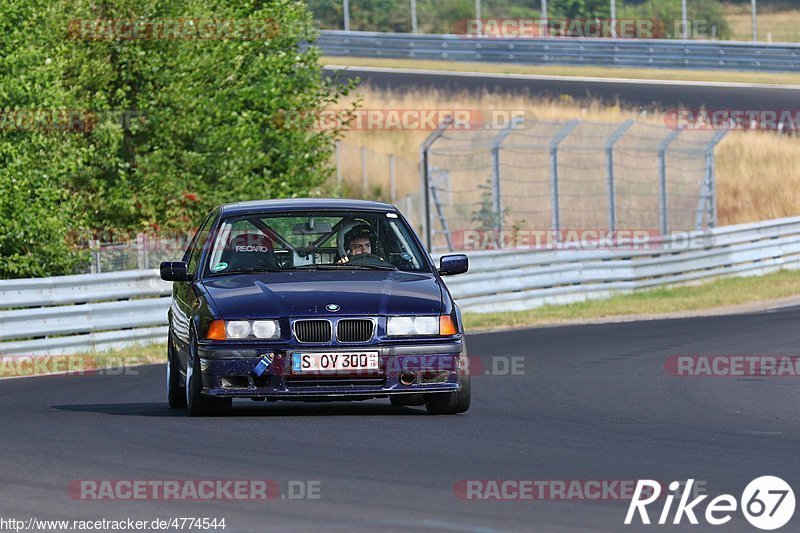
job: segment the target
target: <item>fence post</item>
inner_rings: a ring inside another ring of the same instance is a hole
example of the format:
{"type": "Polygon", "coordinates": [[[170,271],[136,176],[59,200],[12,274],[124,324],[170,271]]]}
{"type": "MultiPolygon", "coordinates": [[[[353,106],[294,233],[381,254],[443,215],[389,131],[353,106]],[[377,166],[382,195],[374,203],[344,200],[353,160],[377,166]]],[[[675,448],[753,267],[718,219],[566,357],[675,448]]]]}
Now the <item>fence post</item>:
{"type": "Polygon", "coordinates": [[[394,154],[389,154],[389,169],[390,191],[390,203],[394,204],[396,201],[396,187],[395,164],[395,158],[394,154]]]}
{"type": "Polygon", "coordinates": [[[89,241],[90,254],[92,259],[90,266],[90,273],[95,274],[100,273],[100,241],[93,239],[89,241]]]}
{"type": "MultiPolygon", "coordinates": [[[[412,214],[413,205],[412,200],[412,195],[405,195],[405,215],[408,219],[412,221],[412,225],[415,218],[412,214]]],[[[415,226],[415,229],[419,229],[419,226],[415,226]]]]}
{"type": "Polygon", "coordinates": [[[367,149],[364,145],[361,148],[361,160],[362,182],[362,197],[366,198],[368,191],[368,186],[367,163],[367,149]]]}
{"type": "Polygon", "coordinates": [[[494,142],[491,150],[492,164],[492,193],[493,205],[495,216],[495,221],[494,228],[498,235],[499,236],[503,226],[503,221],[501,195],[500,172],[500,166],[499,143],[494,142]]]}
{"type": "Polygon", "coordinates": [[[616,196],[614,178],[614,167],[613,150],[616,143],[630,127],[634,124],[635,120],[628,120],[618,127],[607,141],[605,147],[606,153],[607,175],[607,184],[609,203],[608,202],[609,231],[613,233],[616,229],[616,196]]]}
{"type": "Polygon", "coordinates": [[[678,136],[682,130],[675,130],[668,135],[659,145],[658,151],[659,165],[659,195],[660,227],[661,235],[666,236],[668,233],[668,213],[667,194],[666,171],[666,152],[669,146],[678,136]]]}
{"type": "Polygon", "coordinates": [[[430,185],[429,150],[434,143],[443,135],[445,130],[452,124],[453,120],[452,116],[447,116],[440,124],[438,128],[428,136],[421,146],[420,167],[422,203],[424,211],[421,215],[427,250],[430,251],[432,244],[432,230],[430,220],[430,193],[429,189],[430,185]]]}
{"type": "Polygon", "coordinates": [[[145,246],[145,235],[142,233],[137,233],[136,238],[137,262],[137,267],[140,271],[146,269],[145,246]]]}
{"type": "Polygon", "coordinates": [[[724,129],[715,133],[707,149],[707,159],[710,195],[709,200],[711,204],[709,207],[709,212],[710,218],[709,223],[709,227],[716,227],[718,214],[717,210],[716,185],[715,163],[714,150],[715,146],[724,138],[728,131],[724,129]]]}
{"type": "Polygon", "coordinates": [[[572,131],[581,121],[576,119],[566,123],[564,127],[554,136],[550,143],[551,171],[551,185],[552,223],[557,242],[560,241],[559,191],[558,187],[558,146],[572,131]]]}
{"type": "Polygon", "coordinates": [[[499,236],[503,229],[504,222],[501,191],[500,149],[502,144],[514,128],[518,127],[524,123],[524,117],[516,117],[506,125],[500,133],[492,139],[491,155],[492,159],[492,192],[493,206],[495,214],[495,230],[499,236]]]}
{"type": "Polygon", "coordinates": [[[337,188],[341,188],[343,180],[343,177],[341,165],[341,156],[340,152],[341,148],[341,142],[336,140],[335,147],[336,170],[337,182],[337,188]]]}

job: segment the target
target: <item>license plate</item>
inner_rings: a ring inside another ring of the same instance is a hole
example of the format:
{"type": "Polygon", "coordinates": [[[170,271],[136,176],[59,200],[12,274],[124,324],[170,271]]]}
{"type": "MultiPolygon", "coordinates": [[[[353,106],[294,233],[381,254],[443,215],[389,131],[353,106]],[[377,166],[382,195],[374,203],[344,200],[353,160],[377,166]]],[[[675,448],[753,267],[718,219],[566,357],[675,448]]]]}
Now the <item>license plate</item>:
{"type": "Polygon", "coordinates": [[[379,370],[378,352],[322,353],[292,353],[292,373],[346,372],[370,370],[379,370]]]}

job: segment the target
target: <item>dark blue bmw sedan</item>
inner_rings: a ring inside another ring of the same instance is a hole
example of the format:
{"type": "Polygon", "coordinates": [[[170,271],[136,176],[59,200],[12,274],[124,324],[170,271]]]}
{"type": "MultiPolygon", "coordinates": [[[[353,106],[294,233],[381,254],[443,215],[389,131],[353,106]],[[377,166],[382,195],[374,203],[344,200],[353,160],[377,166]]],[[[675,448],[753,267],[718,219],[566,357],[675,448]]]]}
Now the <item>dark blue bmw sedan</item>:
{"type": "Polygon", "coordinates": [[[431,414],[453,414],[467,411],[470,404],[470,384],[461,315],[441,277],[468,271],[468,258],[462,254],[442,257],[437,269],[409,224],[394,206],[376,202],[334,199],[297,199],[248,202],[218,206],[204,219],[181,261],[161,263],[161,278],[174,283],[169,319],[167,390],[170,407],[187,408],[191,416],[224,415],[231,409],[233,397],[260,400],[340,401],[388,398],[393,405],[425,406],[431,414]]]}

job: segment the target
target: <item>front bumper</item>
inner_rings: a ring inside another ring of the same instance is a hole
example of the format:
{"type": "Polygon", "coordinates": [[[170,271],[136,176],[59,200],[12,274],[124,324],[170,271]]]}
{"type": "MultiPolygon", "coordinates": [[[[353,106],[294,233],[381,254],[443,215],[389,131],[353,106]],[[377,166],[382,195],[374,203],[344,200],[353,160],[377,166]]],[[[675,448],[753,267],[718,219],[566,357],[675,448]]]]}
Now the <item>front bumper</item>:
{"type": "Polygon", "coordinates": [[[202,345],[198,347],[200,359],[204,394],[219,397],[264,399],[270,400],[305,399],[364,399],[391,395],[457,391],[461,388],[459,376],[465,366],[462,355],[463,343],[459,340],[445,344],[405,345],[381,345],[350,347],[344,346],[317,348],[246,346],[202,345]],[[333,352],[352,353],[362,350],[379,352],[379,369],[374,371],[304,374],[293,373],[290,362],[292,352],[333,352]],[[271,361],[266,371],[260,375],[256,367],[265,359],[271,361]]]}

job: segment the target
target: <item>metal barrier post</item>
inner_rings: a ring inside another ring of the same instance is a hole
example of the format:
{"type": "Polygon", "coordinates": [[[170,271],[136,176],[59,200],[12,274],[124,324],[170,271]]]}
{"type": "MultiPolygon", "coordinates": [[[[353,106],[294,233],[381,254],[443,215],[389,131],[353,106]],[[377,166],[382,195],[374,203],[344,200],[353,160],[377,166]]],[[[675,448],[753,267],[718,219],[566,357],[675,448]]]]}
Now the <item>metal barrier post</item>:
{"type": "Polygon", "coordinates": [[[680,134],[681,130],[677,130],[670,133],[659,145],[658,151],[659,165],[659,173],[660,225],[661,235],[668,235],[667,196],[666,171],[666,151],[669,146],[680,134]]]}
{"type": "Polygon", "coordinates": [[[341,144],[340,141],[336,141],[335,146],[336,173],[337,179],[337,188],[341,189],[343,178],[341,164],[341,156],[340,152],[341,148],[341,144]]]}
{"type": "Polygon", "coordinates": [[[501,196],[500,173],[500,167],[499,144],[493,141],[491,150],[492,166],[492,194],[493,206],[495,217],[494,224],[494,228],[498,233],[502,231],[503,221],[501,196]]]}
{"type": "Polygon", "coordinates": [[[421,192],[423,199],[424,212],[421,216],[427,248],[430,252],[432,244],[432,231],[430,217],[430,177],[429,150],[434,143],[443,135],[445,130],[453,123],[453,116],[448,116],[442,121],[437,129],[429,135],[420,147],[421,153],[420,162],[421,192]]]}
{"type": "Polygon", "coordinates": [[[137,262],[137,267],[140,271],[146,269],[145,262],[145,241],[143,233],[138,233],[136,240],[137,262]]]}
{"type": "Polygon", "coordinates": [[[364,145],[361,148],[361,160],[362,182],[362,194],[365,199],[368,192],[368,186],[367,163],[367,149],[364,145]]]}
{"type": "Polygon", "coordinates": [[[502,231],[504,222],[501,193],[500,151],[501,145],[514,128],[518,127],[524,123],[524,117],[515,117],[492,140],[491,154],[492,160],[492,187],[493,205],[495,213],[495,229],[498,233],[502,231]]]}
{"type": "Polygon", "coordinates": [[[614,180],[614,171],[613,148],[616,143],[630,127],[634,124],[635,120],[628,120],[621,125],[611,136],[606,143],[605,149],[606,151],[607,175],[607,185],[609,202],[608,206],[609,226],[610,232],[614,232],[616,228],[616,196],[614,180]]]}
{"type": "Polygon", "coordinates": [[[709,199],[710,203],[710,214],[709,227],[716,227],[718,214],[717,211],[716,184],[715,165],[714,148],[725,136],[729,130],[722,130],[715,133],[707,149],[707,160],[710,195],[709,199]]]}
{"type": "Polygon", "coordinates": [[[90,267],[90,273],[95,274],[100,273],[100,240],[90,240],[89,244],[90,252],[92,259],[90,267]]]}
{"type": "Polygon", "coordinates": [[[559,204],[558,175],[558,146],[572,131],[581,121],[576,119],[566,123],[566,124],[555,136],[550,143],[551,173],[552,228],[555,233],[557,241],[560,241],[559,233],[560,229],[559,204]]]}
{"type": "MultiPolygon", "coordinates": [[[[406,195],[405,200],[405,214],[408,219],[413,222],[415,217],[413,216],[412,215],[412,196],[410,195],[406,195]]],[[[415,229],[419,229],[417,226],[415,229]]]]}
{"type": "Polygon", "coordinates": [[[396,186],[395,163],[395,158],[394,154],[389,154],[389,170],[390,192],[390,203],[394,204],[396,200],[396,186]]]}

